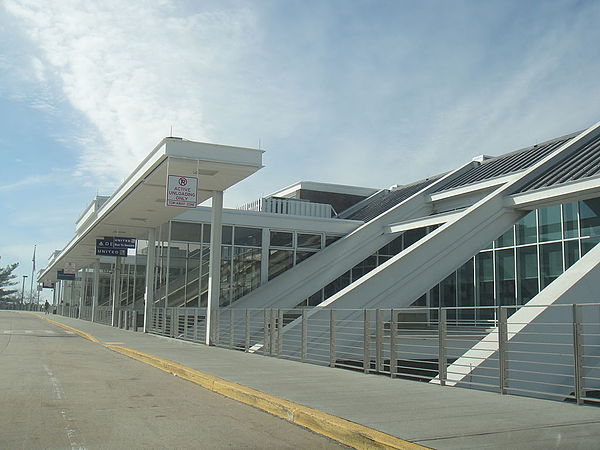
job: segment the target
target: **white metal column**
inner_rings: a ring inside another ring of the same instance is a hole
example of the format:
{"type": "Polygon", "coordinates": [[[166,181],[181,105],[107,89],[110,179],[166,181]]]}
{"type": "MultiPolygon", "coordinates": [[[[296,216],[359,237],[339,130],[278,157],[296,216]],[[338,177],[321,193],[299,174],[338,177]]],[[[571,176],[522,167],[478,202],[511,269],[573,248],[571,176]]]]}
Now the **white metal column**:
{"type": "Polygon", "coordinates": [[[99,286],[99,279],[100,265],[97,261],[93,267],[93,274],[92,297],[92,304],[91,321],[93,322],[95,321],[96,309],[98,304],[99,286]]]}
{"type": "Polygon", "coordinates": [[[113,327],[118,325],[117,318],[117,303],[120,308],[121,294],[121,275],[121,257],[117,256],[114,267],[114,279],[112,301],[112,312],[111,323],[113,327]]]}
{"type": "Polygon", "coordinates": [[[206,336],[205,341],[206,345],[210,345],[211,341],[211,332],[212,326],[211,322],[212,314],[212,308],[219,308],[220,280],[221,252],[222,228],[223,191],[214,191],[212,196],[211,217],[211,232],[208,287],[208,300],[206,316],[206,336]]]}
{"type": "Polygon", "coordinates": [[[152,309],[154,298],[154,286],[155,282],[154,278],[155,270],[155,259],[156,237],[156,232],[154,228],[151,228],[148,233],[147,259],[146,264],[145,289],[144,294],[144,319],[143,332],[147,333],[150,329],[152,309]]]}
{"type": "Polygon", "coordinates": [[[79,304],[78,319],[81,319],[82,311],[82,309],[84,305],[85,294],[86,280],[86,270],[84,267],[81,272],[81,278],[80,295],[79,304]]]}

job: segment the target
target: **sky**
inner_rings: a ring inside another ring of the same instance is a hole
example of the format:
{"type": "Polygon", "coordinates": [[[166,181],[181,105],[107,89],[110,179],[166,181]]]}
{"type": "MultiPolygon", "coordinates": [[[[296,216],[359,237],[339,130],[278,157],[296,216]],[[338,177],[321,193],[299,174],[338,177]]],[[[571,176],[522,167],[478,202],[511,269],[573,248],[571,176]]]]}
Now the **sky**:
{"type": "Polygon", "coordinates": [[[235,207],[303,179],[380,188],[407,183],[457,167],[479,154],[498,155],[588,127],[600,120],[600,1],[556,0],[437,1],[379,0],[217,0],[102,0],[0,0],[0,267],[18,261],[17,276],[31,275],[33,248],[36,244],[36,269],[44,267],[51,252],[64,247],[74,234],[75,220],[96,194],[109,195],[162,138],[171,134],[193,140],[264,149],[265,168],[225,193],[225,206],[235,207]]]}

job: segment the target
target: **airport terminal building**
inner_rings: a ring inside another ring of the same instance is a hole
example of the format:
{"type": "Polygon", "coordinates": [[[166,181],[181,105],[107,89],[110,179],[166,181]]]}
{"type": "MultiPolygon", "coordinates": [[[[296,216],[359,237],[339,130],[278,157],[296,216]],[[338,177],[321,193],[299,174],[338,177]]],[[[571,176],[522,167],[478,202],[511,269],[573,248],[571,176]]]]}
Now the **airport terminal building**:
{"type": "Polygon", "coordinates": [[[396,377],[577,402],[594,402],[600,389],[600,297],[600,247],[595,247],[600,239],[600,123],[587,129],[495,157],[478,155],[449,172],[383,189],[301,181],[234,210],[222,208],[223,191],[262,168],[262,150],[199,143],[176,138],[165,138],[110,197],[96,197],[77,220],[74,238],[52,257],[37,281],[53,287],[57,313],[117,326],[256,353],[396,377]],[[212,207],[195,206],[212,197],[212,207]]]}

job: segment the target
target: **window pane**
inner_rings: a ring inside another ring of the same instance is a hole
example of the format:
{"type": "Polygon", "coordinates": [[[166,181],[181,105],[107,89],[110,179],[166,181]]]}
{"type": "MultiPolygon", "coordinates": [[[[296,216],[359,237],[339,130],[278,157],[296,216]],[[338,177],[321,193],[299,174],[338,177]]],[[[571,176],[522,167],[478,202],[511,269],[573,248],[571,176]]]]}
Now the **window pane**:
{"type": "Polygon", "coordinates": [[[452,320],[456,319],[456,273],[452,273],[452,274],[445,278],[440,284],[440,295],[441,307],[451,308],[446,311],[447,319],[452,320]]]}
{"type": "Polygon", "coordinates": [[[316,254],[316,252],[306,251],[297,251],[296,254],[296,264],[298,264],[308,258],[316,254]]]}
{"type": "Polygon", "coordinates": [[[270,246],[275,247],[293,247],[293,233],[289,232],[271,231],[270,234],[270,246]]]}
{"type": "Polygon", "coordinates": [[[226,225],[222,227],[222,244],[232,244],[232,227],[226,225]]]}
{"type": "Polygon", "coordinates": [[[176,241],[183,241],[200,242],[201,228],[201,224],[195,223],[172,222],[171,227],[171,240],[176,241]]]}
{"type": "Polygon", "coordinates": [[[350,271],[348,271],[335,280],[324,288],[324,295],[325,299],[326,299],[338,292],[350,284],[350,271]]]}
{"type": "Polygon", "coordinates": [[[540,241],[552,241],[561,239],[561,228],[560,205],[556,205],[550,207],[539,209],[540,241]]]}
{"type": "Polygon", "coordinates": [[[578,228],[577,213],[578,203],[574,202],[572,203],[564,204],[563,207],[564,233],[564,238],[571,238],[579,236],[578,232],[578,228]]]}
{"type": "Polygon", "coordinates": [[[410,230],[405,231],[403,235],[404,239],[404,243],[403,248],[405,249],[416,242],[422,238],[426,235],[426,228],[420,228],[416,229],[410,230]]]}
{"type": "Polygon", "coordinates": [[[541,285],[542,289],[548,285],[562,273],[563,265],[562,245],[559,243],[553,243],[540,246],[540,259],[541,285]]]}
{"type": "Polygon", "coordinates": [[[581,232],[582,236],[595,236],[600,235],[600,198],[589,200],[579,202],[581,226],[581,232]]]}
{"type": "Polygon", "coordinates": [[[514,245],[514,228],[512,225],[511,228],[508,230],[495,241],[496,248],[512,246],[514,245]]]}
{"type": "Polygon", "coordinates": [[[233,262],[234,274],[233,283],[232,302],[255,289],[260,285],[261,275],[261,249],[248,247],[234,247],[233,262]]]}
{"type": "Polygon", "coordinates": [[[376,267],[376,256],[373,255],[368,257],[363,261],[352,268],[352,281],[355,281],[366,274],[372,270],[376,267]]]}
{"type": "Polygon", "coordinates": [[[325,246],[328,246],[340,239],[343,236],[337,236],[327,235],[325,239],[325,246]]]}
{"type": "Polygon", "coordinates": [[[302,248],[306,248],[321,249],[321,235],[316,234],[297,233],[297,247],[302,248]]]}
{"type": "Polygon", "coordinates": [[[565,268],[567,269],[573,265],[579,258],[579,241],[576,240],[572,241],[565,241],[565,268]]]}
{"type": "Polygon", "coordinates": [[[230,303],[230,298],[231,266],[232,246],[222,246],[221,255],[220,289],[219,306],[228,306],[230,303]]]}
{"type": "Polygon", "coordinates": [[[400,235],[389,243],[380,249],[378,252],[381,255],[394,256],[402,251],[403,245],[403,237],[404,236],[400,235]]]}
{"type": "Polygon", "coordinates": [[[600,236],[595,236],[597,237],[593,237],[581,240],[582,248],[582,256],[584,255],[588,252],[600,241],[600,236]]]}
{"type": "Polygon", "coordinates": [[[514,253],[514,249],[504,249],[496,252],[496,272],[497,294],[497,305],[515,305],[515,274],[514,253]]]}
{"type": "Polygon", "coordinates": [[[262,244],[262,228],[257,228],[243,227],[235,226],[235,238],[234,242],[236,246],[251,246],[260,247],[262,244]]]}
{"type": "Polygon", "coordinates": [[[536,215],[535,211],[532,211],[523,218],[516,224],[516,228],[517,244],[528,244],[537,242],[536,223],[536,215]]]}
{"type": "MultiPolygon", "coordinates": [[[[478,306],[494,306],[494,295],[493,252],[485,252],[477,255],[476,260],[477,286],[478,290],[477,303],[478,306]]],[[[477,318],[480,320],[486,320],[493,319],[494,315],[494,311],[491,309],[479,309],[477,312],[477,318]]]]}
{"type": "MultiPolygon", "coordinates": [[[[458,298],[458,306],[463,307],[471,307],[475,305],[474,286],[474,260],[473,258],[458,269],[457,274],[458,298]]],[[[463,320],[474,320],[474,309],[459,309],[458,312],[459,318],[463,320]]]]}
{"type": "Polygon", "coordinates": [[[517,248],[518,280],[518,304],[524,304],[538,294],[538,270],[537,251],[536,246],[529,246],[525,247],[517,248]]]}
{"type": "Polygon", "coordinates": [[[293,266],[294,260],[294,254],[293,250],[270,250],[269,255],[269,266],[268,279],[270,280],[274,278],[287,270],[293,266]]]}

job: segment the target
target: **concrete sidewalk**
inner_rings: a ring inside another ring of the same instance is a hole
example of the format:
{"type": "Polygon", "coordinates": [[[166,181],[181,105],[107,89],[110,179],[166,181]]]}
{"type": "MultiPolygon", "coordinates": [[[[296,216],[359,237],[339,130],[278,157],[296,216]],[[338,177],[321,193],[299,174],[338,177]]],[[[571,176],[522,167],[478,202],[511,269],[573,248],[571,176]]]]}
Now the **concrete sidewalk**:
{"type": "Polygon", "coordinates": [[[86,321],[53,315],[45,317],[90,334],[102,343],[113,343],[183,365],[209,375],[336,416],[410,442],[437,449],[450,448],[583,448],[598,448],[600,440],[600,408],[484,392],[459,388],[454,388],[335,369],[213,347],[152,335],[123,330],[86,321]]]}

